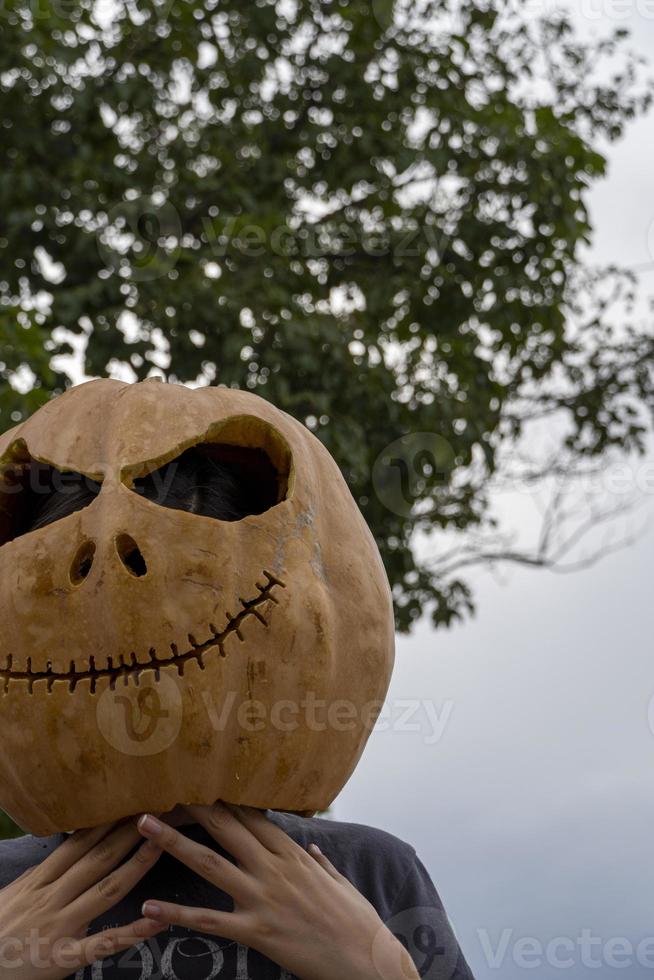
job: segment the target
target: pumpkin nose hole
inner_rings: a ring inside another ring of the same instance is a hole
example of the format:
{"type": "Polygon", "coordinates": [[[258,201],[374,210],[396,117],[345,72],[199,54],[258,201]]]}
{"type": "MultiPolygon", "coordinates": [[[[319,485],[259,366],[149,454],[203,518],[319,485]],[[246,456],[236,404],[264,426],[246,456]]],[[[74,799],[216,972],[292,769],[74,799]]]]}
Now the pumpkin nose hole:
{"type": "Polygon", "coordinates": [[[69,576],[72,584],[76,585],[81,583],[87,577],[92,565],[96,548],[95,544],[92,541],[88,540],[81,544],[76,553],[70,568],[69,576]]]}
{"type": "Polygon", "coordinates": [[[118,554],[122,562],[129,572],[135,576],[140,577],[146,574],[147,570],[147,566],[144,558],[138,546],[132,537],[127,534],[121,534],[116,539],[115,543],[118,554]]]}

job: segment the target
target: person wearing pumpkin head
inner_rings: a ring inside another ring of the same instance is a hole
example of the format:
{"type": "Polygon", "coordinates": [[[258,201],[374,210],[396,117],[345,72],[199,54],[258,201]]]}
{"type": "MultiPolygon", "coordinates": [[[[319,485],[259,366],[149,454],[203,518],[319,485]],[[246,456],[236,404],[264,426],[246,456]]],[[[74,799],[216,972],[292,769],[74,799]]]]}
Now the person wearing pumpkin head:
{"type": "Polygon", "coordinates": [[[257,395],[238,390],[98,379],[73,387],[0,437],[0,741],[0,805],[28,834],[0,844],[0,976],[20,980],[112,980],[119,976],[173,980],[413,980],[464,980],[472,976],[429,875],[411,846],[380,830],[315,817],[329,806],[355,768],[387,691],[394,657],[392,597],[377,546],[331,454],[307,428],[257,395]]]}

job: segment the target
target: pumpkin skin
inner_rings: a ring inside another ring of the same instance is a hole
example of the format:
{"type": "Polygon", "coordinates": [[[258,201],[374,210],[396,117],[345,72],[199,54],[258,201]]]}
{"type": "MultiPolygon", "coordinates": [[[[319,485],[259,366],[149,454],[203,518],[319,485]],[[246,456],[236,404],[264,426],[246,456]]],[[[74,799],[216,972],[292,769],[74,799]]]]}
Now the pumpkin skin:
{"type": "Polygon", "coordinates": [[[89,827],[145,811],[165,812],[178,804],[209,804],[217,799],[264,808],[312,813],[328,807],[354,770],[388,689],[394,658],[394,620],[390,587],[376,543],[334,459],[318,439],[299,422],[254,393],[221,387],[190,388],[178,384],[98,379],[72,387],[0,437],[0,667],[0,805],[23,829],[38,835],[89,827]],[[277,473],[277,502],[263,512],[228,522],[163,506],[134,491],[135,481],[196,446],[260,449],[277,473]],[[101,482],[101,490],[89,505],[40,528],[14,536],[20,481],[28,476],[33,460],[101,482]],[[125,562],[127,544],[139,548],[147,570],[136,575],[125,562]]]}

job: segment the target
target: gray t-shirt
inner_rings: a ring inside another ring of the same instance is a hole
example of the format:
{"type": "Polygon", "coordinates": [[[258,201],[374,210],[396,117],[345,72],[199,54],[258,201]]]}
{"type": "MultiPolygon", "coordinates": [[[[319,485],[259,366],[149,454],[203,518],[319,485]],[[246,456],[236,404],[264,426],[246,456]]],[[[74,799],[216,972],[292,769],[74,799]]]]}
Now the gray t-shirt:
{"type": "MultiPolygon", "coordinates": [[[[314,841],[342,874],[371,902],[384,922],[409,950],[423,980],[473,980],[436,890],[413,848],[390,834],[365,826],[267,811],[267,815],[304,848],[314,841]]],[[[289,974],[256,951],[227,940],[175,926],[136,947],[79,971],[75,980],[258,980],[293,980],[289,974]]],[[[90,934],[140,918],[142,904],[147,898],[230,911],[233,905],[230,897],[164,853],[156,864],[125,899],[90,925],[90,934]]],[[[0,888],[8,884],[28,868],[40,862],[65,839],[63,834],[45,838],[26,837],[0,842],[0,888]]],[[[222,849],[200,825],[187,825],[180,831],[223,854],[222,849]]]]}

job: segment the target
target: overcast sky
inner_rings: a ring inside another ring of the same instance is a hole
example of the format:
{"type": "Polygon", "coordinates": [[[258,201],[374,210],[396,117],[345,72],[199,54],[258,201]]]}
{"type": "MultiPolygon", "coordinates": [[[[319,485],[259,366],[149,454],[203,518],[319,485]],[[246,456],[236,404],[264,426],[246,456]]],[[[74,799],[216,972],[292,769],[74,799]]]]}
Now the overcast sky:
{"type": "MultiPolygon", "coordinates": [[[[431,718],[423,705],[416,716],[421,731],[375,731],[357,771],[335,805],[335,817],[380,826],[413,844],[435,881],[477,979],[654,977],[654,738],[647,715],[654,690],[654,660],[652,656],[654,533],[640,533],[638,544],[573,577],[511,569],[499,581],[485,573],[475,579],[479,613],[474,621],[436,634],[423,622],[411,638],[398,638],[396,668],[389,701],[398,722],[403,700],[432,699],[431,718]]],[[[654,116],[630,128],[627,139],[610,151],[610,175],[590,198],[596,232],[593,258],[638,266],[643,292],[654,294],[654,193],[654,116]]],[[[572,6],[582,32],[622,23],[633,29],[633,44],[654,60],[654,2],[645,0],[577,0],[572,6]]],[[[515,501],[517,513],[527,522],[523,501],[515,501]]]]}

